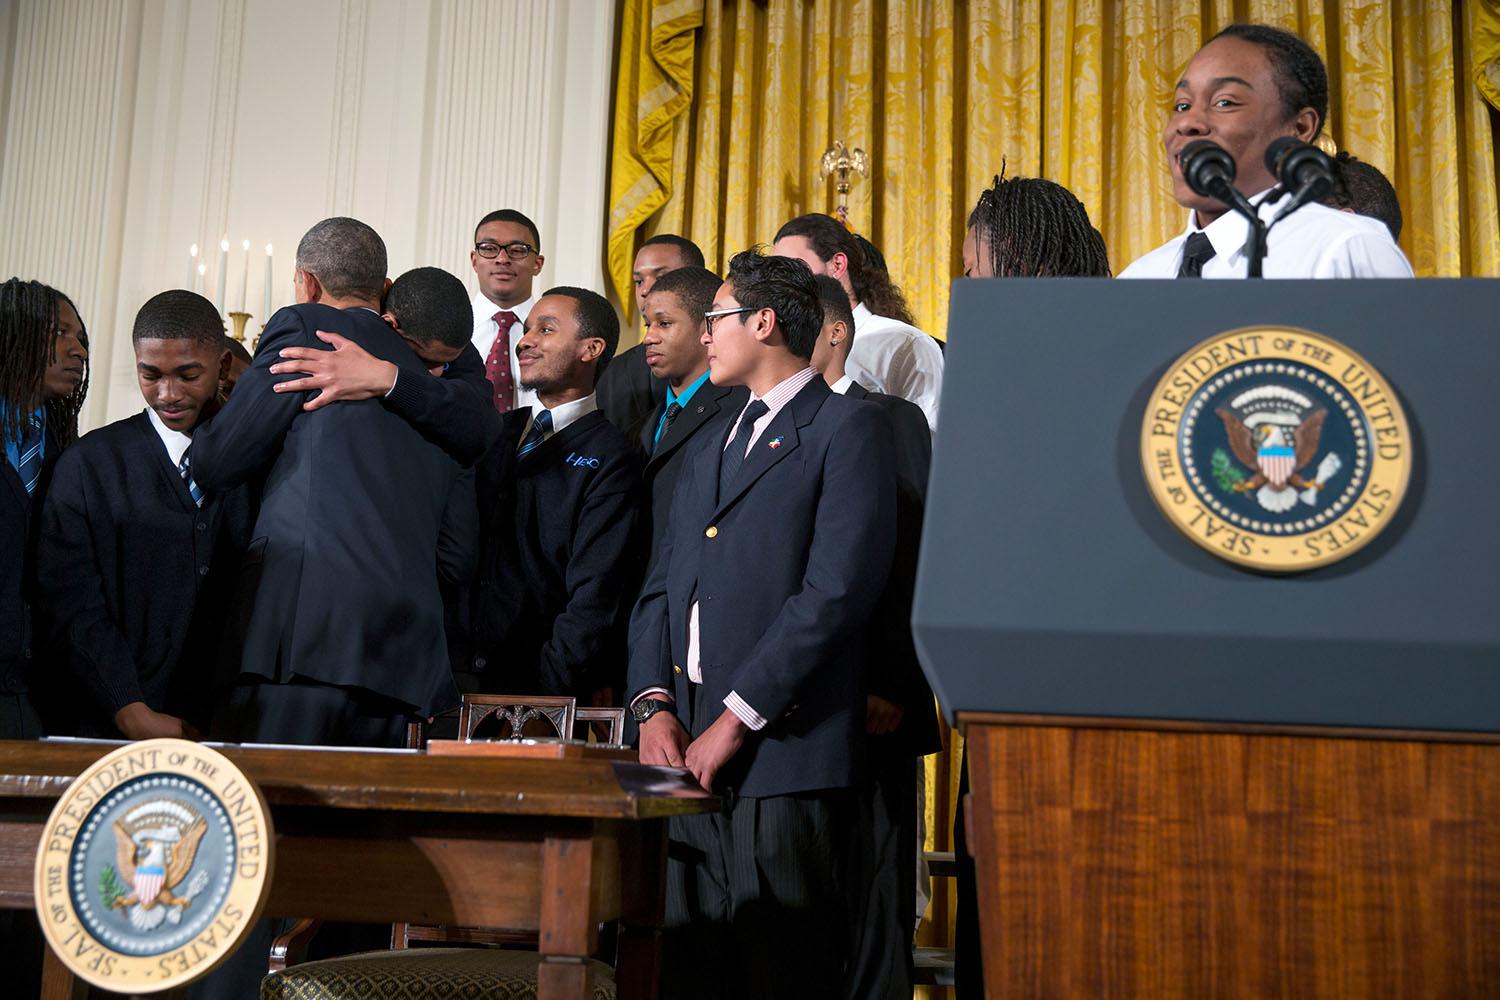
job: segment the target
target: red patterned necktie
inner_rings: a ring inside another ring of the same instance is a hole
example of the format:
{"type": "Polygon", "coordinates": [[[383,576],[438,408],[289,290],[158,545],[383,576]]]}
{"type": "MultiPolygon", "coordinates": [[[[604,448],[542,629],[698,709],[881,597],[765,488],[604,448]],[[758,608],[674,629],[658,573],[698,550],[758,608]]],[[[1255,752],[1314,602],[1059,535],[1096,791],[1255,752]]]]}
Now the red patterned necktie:
{"type": "Polygon", "coordinates": [[[514,391],[510,355],[509,331],[518,320],[517,315],[508,310],[499,310],[492,317],[498,328],[496,339],[486,359],[486,373],[493,386],[495,407],[499,413],[504,414],[512,408],[514,403],[514,391]]]}

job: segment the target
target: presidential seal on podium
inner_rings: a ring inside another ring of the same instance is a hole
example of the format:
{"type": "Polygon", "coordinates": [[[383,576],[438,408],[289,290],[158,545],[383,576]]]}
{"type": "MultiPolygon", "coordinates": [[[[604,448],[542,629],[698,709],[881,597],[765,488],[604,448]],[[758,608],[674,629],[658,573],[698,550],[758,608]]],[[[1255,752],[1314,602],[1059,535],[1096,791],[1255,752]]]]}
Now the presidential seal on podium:
{"type": "Polygon", "coordinates": [[[190,983],[213,969],[232,952],[259,915],[269,889],[274,838],[265,802],[256,786],[225,756],[198,743],[158,738],[122,746],[100,759],[76,778],[51,812],[36,859],[35,892],[37,916],[52,949],[74,975],[104,989],[129,994],[156,992],[190,983]]]}
{"type": "Polygon", "coordinates": [[[1220,558],[1258,570],[1281,573],[1308,570],[1344,559],[1370,542],[1390,523],[1404,496],[1410,476],[1413,443],[1406,417],[1394,392],[1371,363],[1338,341],[1301,328],[1262,326],[1232,330],[1201,342],[1173,362],[1150,396],[1141,428],[1141,466],[1153,499],[1174,526],[1204,550],[1220,558]]]}

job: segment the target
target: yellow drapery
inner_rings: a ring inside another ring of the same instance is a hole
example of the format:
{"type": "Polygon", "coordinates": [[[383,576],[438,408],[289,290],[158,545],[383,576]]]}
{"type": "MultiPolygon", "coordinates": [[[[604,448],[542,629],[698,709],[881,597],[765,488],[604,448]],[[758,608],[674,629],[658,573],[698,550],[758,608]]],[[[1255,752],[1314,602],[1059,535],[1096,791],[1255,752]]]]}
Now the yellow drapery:
{"type": "MultiPolygon", "coordinates": [[[[658,233],[684,234],[702,246],[709,266],[721,271],[731,253],[772,238],[780,224],[803,211],[833,211],[833,188],[816,175],[820,154],[837,137],[872,154],[873,176],[855,184],[850,200],[851,224],[881,247],[921,326],[942,336],[967,213],[1004,160],[1011,175],[1044,175],[1073,189],[1104,236],[1114,270],[1181,231],[1186,215],[1173,201],[1160,141],[1174,84],[1192,53],[1221,27],[1236,21],[1265,22],[1297,32],[1325,56],[1330,76],[1329,134],[1337,146],[1375,164],[1393,180],[1406,217],[1400,243],[1421,276],[1500,276],[1500,242],[1492,127],[1477,78],[1498,80],[1495,20],[1476,0],[1446,4],[1420,0],[1212,0],[1176,4],[1154,0],[885,0],[620,0],[621,37],[609,196],[609,273],[620,302],[631,312],[630,265],[640,239],[658,233]]],[[[929,847],[947,849],[960,740],[952,739],[948,753],[928,759],[929,847]]],[[[942,942],[951,923],[951,896],[940,882],[919,941],[942,942]]]]}
{"type": "Polygon", "coordinates": [[[1189,57],[1206,38],[1233,21],[1259,21],[1295,30],[1326,56],[1330,78],[1329,132],[1337,145],[1381,167],[1396,185],[1407,223],[1400,241],[1420,276],[1500,275],[1500,244],[1491,125],[1477,79],[1496,52],[1479,49],[1487,19],[1480,0],[1444,4],[1421,0],[1206,0],[1202,3],[968,0],[622,0],[610,192],[608,273],[628,312],[630,259],[641,238],[661,231],[696,240],[715,269],[737,250],[771,238],[781,223],[800,212],[833,210],[832,184],[817,180],[817,158],[836,137],[873,155],[874,175],[855,184],[850,203],[852,225],[882,248],[922,327],[942,335],[966,214],[1004,159],[1010,174],[1046,176],[1074,190],[1105,237],[1114,270],[1180,231],[1186,216],[1173,201],[1159,141],[1173,85],[1189,57]]]}

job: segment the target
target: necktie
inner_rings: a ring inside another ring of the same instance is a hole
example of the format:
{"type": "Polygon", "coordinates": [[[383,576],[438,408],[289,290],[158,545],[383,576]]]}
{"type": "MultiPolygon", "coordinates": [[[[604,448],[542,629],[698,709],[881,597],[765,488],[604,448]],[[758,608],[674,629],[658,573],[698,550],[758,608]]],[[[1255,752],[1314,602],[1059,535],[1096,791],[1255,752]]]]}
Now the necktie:
{"type": "Polygon", "coordinates": [[[196,505],[201,508],[204,494],[202,490],[192,477],[189,452],[185,451],[179,463],[179,471],[187,486],[191,496],[196,505]]]}
{"type": "Polygon", "coordinates": [[[675,401],[666,408],[660,430],[657,436],[656,443],[659,444],[660,439],[665,436],[670,427],[682,410],[682,406],[675,401]]]}
{"type": "Polygon", "coordinates": [[[518,451],[518,459],[524,458],[544,441],[545,435],[551,431],[552,425],[552,418],[549,410],[543,409],[536,414],[531,427],[521,444],[518,451]]]}
{"type": "Polygon", "coordinates": [[[513,379],[510,358],[511,351],[509,337],[510,328],[518,321],[517,315],[507,309],[496,312],[492,318],[497,325],[497,336],[486,359],[486,374],[493,386],[495,407],[499,413],[504,414],[512,408],[514,399],[513,379]]]}
{"type": "Polygon", "coordinates": [[[1186,240],[1183,257],[1177,274],[1177,278],[1201,278],[1203,265],[1217,254],[1210,240],[1202,231],[1190,234],[1186,240]]]}
{"type": "Polygon", "coordinates": [[[21,436],[19,452],[19,463],[17,470],[28,495],[32,494],[38,482],[42,464],[43,426],[39,417],[33,416],[26,424],[21,436]]]}
{"type": "Polygon", "coordinates": [[[769,410],[767,406],[762,400],[755,400],[748,405],[743,414],[735,437],[721,457],[721,464],[719,486],[719,497],[723,498],[742,464],[754,433],[754,423],[769,410]]]}

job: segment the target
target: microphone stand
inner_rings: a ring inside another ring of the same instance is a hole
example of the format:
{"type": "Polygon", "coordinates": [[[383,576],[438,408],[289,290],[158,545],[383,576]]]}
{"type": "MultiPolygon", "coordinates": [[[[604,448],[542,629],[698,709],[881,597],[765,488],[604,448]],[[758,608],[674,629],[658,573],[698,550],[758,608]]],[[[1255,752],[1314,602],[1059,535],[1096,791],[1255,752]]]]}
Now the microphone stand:
{"type": "Polygon", "coordinates": [[[1267,250],[1267,238],[1270,226],[1261,219],[1256,208],[1226,180],[1218,184],[1214,196],[1245,217],[1250,227],[1250,237],[1247,247],[1248,269],[1247,278],[1263,278],[1262,266],[1267,250]]]}

